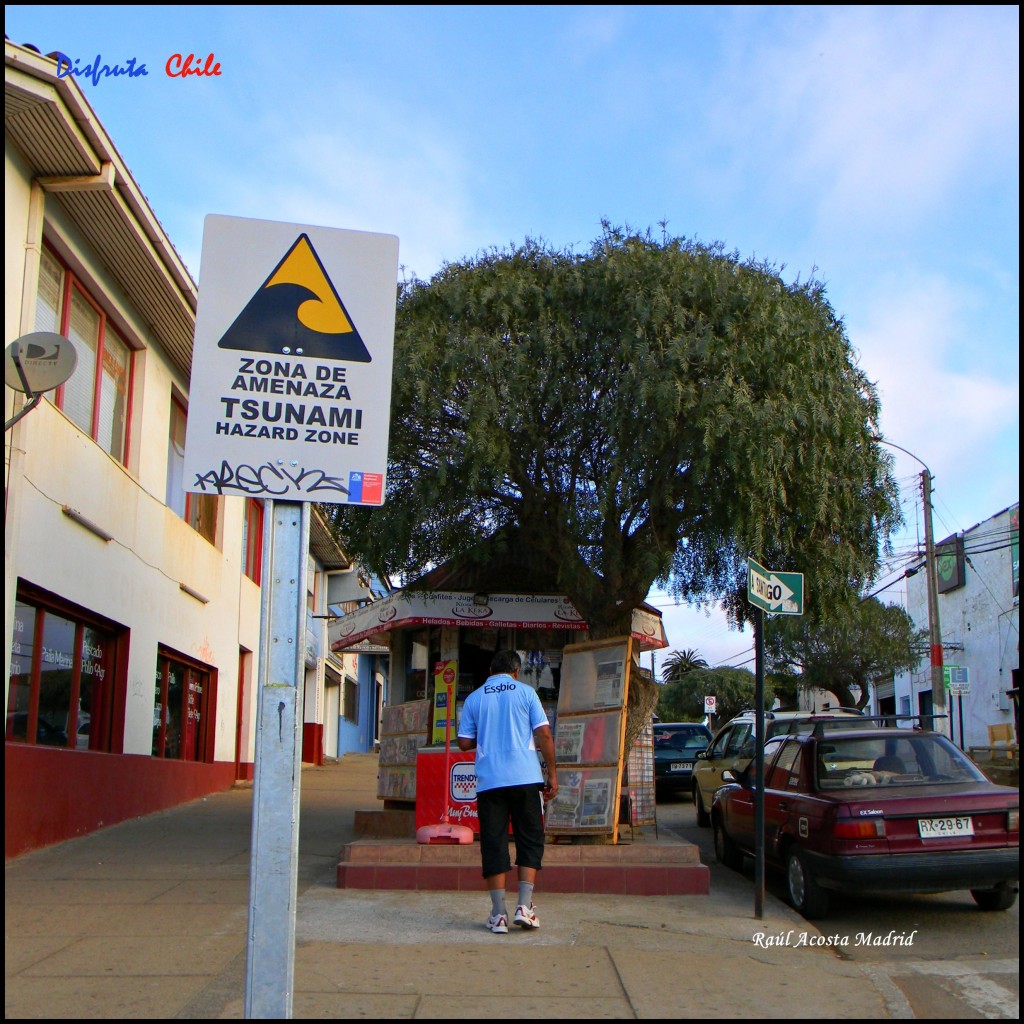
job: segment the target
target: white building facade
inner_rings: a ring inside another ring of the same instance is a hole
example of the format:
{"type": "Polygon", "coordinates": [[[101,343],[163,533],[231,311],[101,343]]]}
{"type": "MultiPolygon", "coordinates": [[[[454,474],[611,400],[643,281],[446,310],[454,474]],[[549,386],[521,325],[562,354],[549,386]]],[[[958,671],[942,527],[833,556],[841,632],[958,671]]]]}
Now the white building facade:
{"type": "MultiPolygon", "coordinates": [[[[1019,504],[1015,504],[981,523],[937,545],[938,600],[944,664],[970,688],[962,697],[947,695],[953,737],[963,747],[989,745],[991,727],[1009,727],[1017,738],[1016,694],[1018,686],[1019,660],[1019,504]]],[[[930,661],[926,655],[916,670],[896,677],[889,694],[881,687],[875,697],[884,713],[927,714],[931,711],[930,661]]],[[[918,628],[928,629],[926,575],[922,566],[907,579],[907,610],[918,628]]]]}

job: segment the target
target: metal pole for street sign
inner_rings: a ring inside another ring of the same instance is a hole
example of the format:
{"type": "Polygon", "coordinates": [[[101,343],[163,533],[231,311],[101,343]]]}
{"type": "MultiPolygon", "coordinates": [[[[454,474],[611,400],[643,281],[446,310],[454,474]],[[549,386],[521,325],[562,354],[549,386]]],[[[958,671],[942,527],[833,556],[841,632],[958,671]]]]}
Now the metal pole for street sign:
{"type": "Polygon", "coordinates": [[[755,813],[755,915],[759,920],[764,918],[765,887],[764,812],[764,744],[765,728],[764,699],[764,640],[763,636],[764,612],[756,606],[754,620],[755,642],[755,769],[756,783],[754,808],[755,813]]]}
{"type": "Polygon", "coordinates": [[[297,886],[299,810],[301,766],[302,685],[304,679],[307,557],[311,510],[308,502],[268,502],[266,519],[271,525],[265,537],[254,783],[245,996],[245,1018],[290,1019],[292,1014],[297,886]]]}
{"type": "Polygon", "coordinates": [[[764,916],[765,882],[764,741],[765,737],[764,677],[764,612],[787,615],[803,615],[804,578],[802,573],[770,571],[748,556],[747,563],[747,597],[754,610],[755,656],[755,788],[754,792],[755,864],[755,915],[759,920],[764,916]]]}
{"type": "Polygon", "coordinates": [[[399,240],[390,235],[209,214],[205,221],[201,269],[202,283],[196,317],[183,473],[187,492],[265,499],[264,576],[262,585],[245,1006],[246,1017],[288,1018],[292,1012],[303,696],[306,653],[306,582],[312,500],[378,507],[385,499],[399,240]],[[247,397],[255,391],[290,396],[288,407],[247,397]]]}

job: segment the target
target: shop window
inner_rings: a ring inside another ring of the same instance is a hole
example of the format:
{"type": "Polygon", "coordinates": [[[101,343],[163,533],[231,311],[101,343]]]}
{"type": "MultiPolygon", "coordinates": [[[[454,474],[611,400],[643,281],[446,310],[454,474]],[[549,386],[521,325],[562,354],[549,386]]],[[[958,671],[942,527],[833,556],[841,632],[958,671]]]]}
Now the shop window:
{"type": "Polygon", "coordinates": [[[440,660],[440,628],[418,629],[410,633],[407,640],[406,679],[406,700],[423,699],[428,695],[428,675],[435,663],[440,660]]]}
{"type": "Polygon", "coordinates": [[[346,721],[358,724],[358,689],[356,681],[346,676],[344,682],[344,691],[343,716],[346,721]]]}
{"type": "Polygon", "coordinates": [[[152,753],[154,757],[192,761],[212,762],[215,721],[215,675],[208,667],[161,648],[158,654],[155,680],[152,753]]]}
{"type": "Polygon", "coordinates": [[[75,372],[67,382],[54,393],[55,404],[84,432],[100,445],[110,455],[124,464],[127,460],[127,423],[129,411],[133,362],[131,349],[100,306],[71,271],[64,267],[49,250],[44,249],[41,258],[36,308],[35,330],[55,332],[69,338],[74,342],[78,360],[75,372]]]}
{"type": "Polygon", "coordinates": [[[258,586],[261,582],[264,509],[262,501],[255,499],[247,499],[243,527],[243,573],[258,586]]]}
{"type": "Polygon", "coordinates": [[[124,729],[117,723],[123,722],[123,702],[118,706],[118,670],[120,644],[127,639],[127,631],[102,624],[78,608],[18,592],[13,631],[6,726],[7,741],[108,752],[119,748],[124,729]]]}
{"type": "Polygon", "coordinates": [[[187,414],[185,405],[172,395],[171,402],[168,448],[166,492],[165,500],[168,507],[187,522],[211,544],[216,544],[218,505],[218,496],[187,492],[184,488],[184,461],[187,414]]]}

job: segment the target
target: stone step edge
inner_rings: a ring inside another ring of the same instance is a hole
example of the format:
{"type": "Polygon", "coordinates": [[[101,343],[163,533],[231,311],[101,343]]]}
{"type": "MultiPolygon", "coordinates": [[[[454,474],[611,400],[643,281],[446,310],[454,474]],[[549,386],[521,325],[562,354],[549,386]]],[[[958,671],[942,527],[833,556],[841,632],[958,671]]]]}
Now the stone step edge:
{"type": "MultiPolygon", "coordinates": [[[[634,865],[553,865],[544,867],[538,878],[538,892],[616,895],[708,895],[710,890],[710,872],[704,864],[675,865],[650,863],[634,865]]],[[[337,888],[365,890],[462,891],[480,893],[484,887],[479,865],[403,864],[342,864],[337,867],[337,888]]],[[[515,891],[515,871],[509,873],[508,890],[515,891]]]]}
{"type": "MultiPolygon", "coordinates": [[[[596,866],[679,865],[700,864],[699,848],[691,844],[662,846],[570,846],[548,845],[544,854],[545,864],[596,866]]],[[[340,852],[339,861],[344,863],[377,864],[478,864],[480,855],[478,845],[417,844],[408,842],[391,843],[369,840],[347,844],[340,852]]]]}

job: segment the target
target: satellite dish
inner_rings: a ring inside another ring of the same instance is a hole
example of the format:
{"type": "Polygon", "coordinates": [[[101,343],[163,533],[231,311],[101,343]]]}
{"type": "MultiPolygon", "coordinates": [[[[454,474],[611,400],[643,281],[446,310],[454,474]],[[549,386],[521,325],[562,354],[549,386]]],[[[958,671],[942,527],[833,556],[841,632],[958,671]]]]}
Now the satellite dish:
{"type": "Polygon", "coordinates": [[[32,397],[57,388],[69,379],[77,366],[77,354],[71,341],[62,335],[50,332],[37,332],[21,336],[6,347],[4,360],[5,384],[13,389],[27,394],[32,397]]]}

